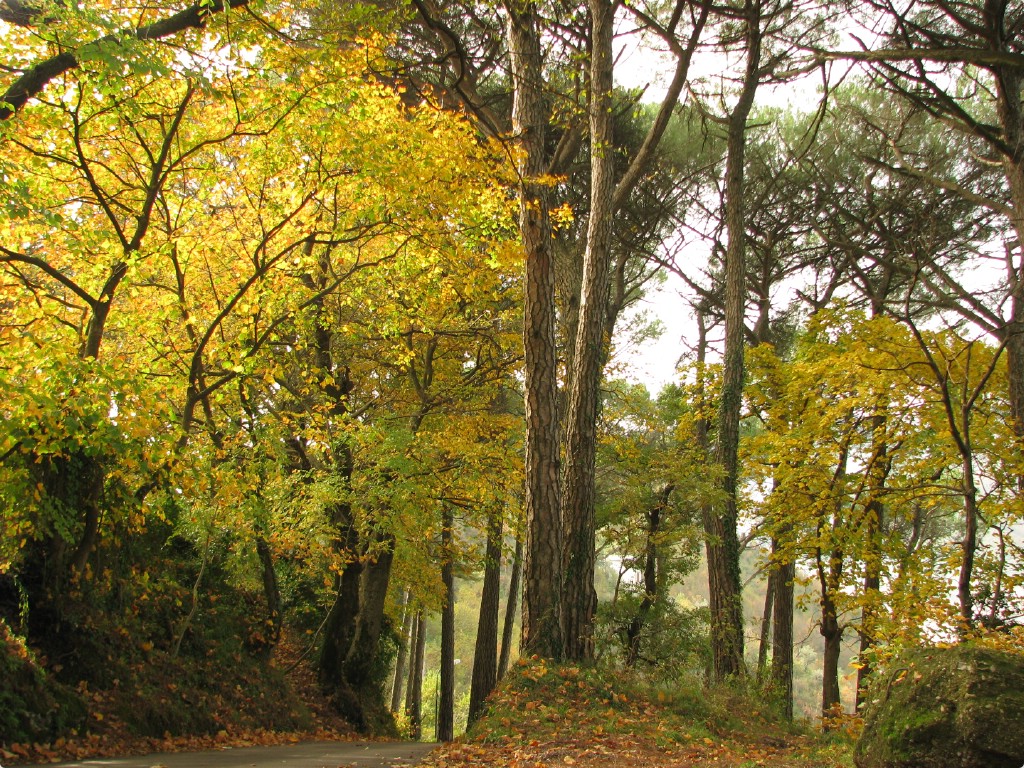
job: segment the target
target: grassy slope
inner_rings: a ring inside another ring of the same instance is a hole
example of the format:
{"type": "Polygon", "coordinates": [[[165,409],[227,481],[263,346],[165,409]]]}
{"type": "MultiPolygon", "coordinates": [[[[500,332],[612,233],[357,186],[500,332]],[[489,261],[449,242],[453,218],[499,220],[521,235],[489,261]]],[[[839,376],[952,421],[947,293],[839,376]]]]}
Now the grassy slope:
{"type": "Polygon", "coordinates": [[[768,708],[730,690],[665,690],[637,681],[573,667],[551,667],[540,661],[523,661],[490,699],[488,711],[463,739],[441,747],[431,755],[426,765],[436,768],[483,765],[513,768],[570,765],[579,767],[637,765],[653,768],[711,765],[733,768],[765,766],[772,768],[849,768],[852,743],[842,735],[826,736],[780,722],[768,708]]]}

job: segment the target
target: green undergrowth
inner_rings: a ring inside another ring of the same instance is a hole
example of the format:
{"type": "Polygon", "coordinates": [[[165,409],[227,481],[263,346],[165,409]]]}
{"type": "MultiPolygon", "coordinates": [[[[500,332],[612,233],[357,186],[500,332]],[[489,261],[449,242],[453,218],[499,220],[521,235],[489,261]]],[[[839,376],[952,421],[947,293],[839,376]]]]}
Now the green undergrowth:
{"type": "Polygon", "coordinates": [[[193,598],[183,579],[151,582],[141,573],[138,578],[98,594],[70,596],[64,603],[62,614],[43,631],[27,637],[22,628],[0,618],[0,723],[0,747],[18,743],[48,743],[100,734],[120,738],[194,736],[261,729],[294,732],[312,728],[312,715],[288,683],[282,670],[270,663],[270,647],[261,639],[258,617],[265,612],[252,596],[219,582],[193,598]]]}
{"type": "Polygon", "coordinates": [[[13,633],[4,621],[0,618],[0,678],[4,681],[0,688],[0,742],[26,740],[80,729],[86,721],[86,706],[75,691],[53,679],[40,663],[38,656],[29,649],[24,640],[13,633]]]}

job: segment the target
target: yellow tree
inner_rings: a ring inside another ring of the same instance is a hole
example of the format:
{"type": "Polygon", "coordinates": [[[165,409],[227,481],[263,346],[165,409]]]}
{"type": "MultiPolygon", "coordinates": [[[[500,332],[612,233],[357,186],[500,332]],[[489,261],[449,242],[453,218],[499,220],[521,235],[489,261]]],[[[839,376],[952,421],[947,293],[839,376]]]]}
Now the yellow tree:
{"type": "MultiPolygon", "coordinates": [[[[764,428],[746,444],[765,498],[761,504],[785,535],[778,557],[797,560],[818,577],[821,629],[826,648],[822,706],[825,712],[838,703],[838,650],[844,627],[872,617],[872,638],[883,647],[916,641],[957,628],[950,615],[949,586],[962,578],[973,557],[960,533],[971,526],[970,490],[999,467],[1008,468],[1009,453],[986,441],[967,480],[964,461],[948,420],[950,409],[960,420],[965,403],[976,426],[985,421],[984,434],[1011,433],[997,424],[1000,398],[991,390],[999,353],[975,341],[971,374],[951,363],[946,375],[957,384],[953,406],[947,404],[941,377],[935,377],[935,360],[967,362],[967,343],[951,332],[914,335],[904,326],[888,318],[866,319],[856,312],[818,313],[800,340],[792,360],[781,362],[768,351],[751,352],[752,382],[747,394],[764,428]],[[862,576],[867,569],[878,574],[878,589],[864,591],[862,576]],[[887,419],[873,417],[884,402],[887,419]],[[883,454],[874,450],[880,441],[888,447],[883,454]]],[[[1002,520],[1015,506],[1004,507],[1008,487],[1001,479],[988,514],[1002,520]]],[[[998,573],[1011,572],[1004,557],[998,573]]],[[[994,492],[997,485],[987,479],[985,487],[994,492]]]]}
{"type": "MultiPolygon", "coordinates": [[[[112,485],[126,488],[131,510],[158,510],[168,497],[176,508],[206,509],[222,526],[252,531],[238,539],[260,543],[265,577],[273,577],[265,526],[223,510],[244,510],[253,495],[266,494],[285,515],[294,472],[300,471],[332,533],[338,595],[355,583],[355,613],[337,621],[335,668],[323,674],[325,686],[338,690],[367,667],[352,669],[356,647],[337,638],[345,633],[379,633],[387,573],[370,611],[359,573],[390,553],[394,540],[423,541],[410,506],[382,493],[380,480],[407,447],[403,441],[375,442],[389,411],[412,401],[421,412],[474,411],[514,359],[505,338],[515,303],[508,300],[507,197],[500,184],[502,164],[459,118],[423,105],[404,105],[400,94],[366,78],[366,61],[378,54],[371,44],[316,59],[317,53],[234,38],[208,61],[153,48],[152,70],[116,74],[75,66],[75,77],[40,91],[5,135],[12,204],[2,222],[4,279],[13,299],[3,305],[4,357],[37,360],[45,351],[52,361],[7,367],[7,382],[17,396],[5,403],[9,426],[2,447],[7,487],[31,492],[3,494],[5,568],[51,568],[51,552],[75,544],[74,562],[82,574],[97,548],[112,485]],[[419,347],[432,344],[437,385],[426,399],[411,383],[419,347]],[[258,478],[246,466],[255,450],[273,470],[258,478]],[[72,484],[60,469],[71,460],[86,465],[72,484]]],[[[498,472],[469,451],[464,463],[498,472]]]]}

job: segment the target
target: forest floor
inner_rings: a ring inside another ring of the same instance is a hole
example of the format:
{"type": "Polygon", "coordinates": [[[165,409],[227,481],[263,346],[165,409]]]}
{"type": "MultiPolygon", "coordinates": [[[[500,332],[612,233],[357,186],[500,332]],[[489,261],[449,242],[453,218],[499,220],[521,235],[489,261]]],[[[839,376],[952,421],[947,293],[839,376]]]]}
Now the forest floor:
{"type": "Polygon", "coordinates": [[[467,768],[484,765],[499,768],[606,768],[633,764],[649,768],[688,768],[699,766],[730,768],[852,768],[853,722],[836,722],[828,734],[810,725],[791,725],[779,719],[768,706],[734,690],[667,690],[620,678],[609,683],[610,677],[572,667],[550,667],[539,661],[526,661],[490,700],[487,712],[465,738],[438,747],[422,764],[430,768],[467,768]]]}
{"type": "MultiPolygon", "coordinates": [[[[604,768],[638,764],[648,768],[691,768],[697,766],[720,766],[724,768],[851,768],[852,741],[847,723],[824,735],[810,725],[794,726],[783,722],[764,701],[733,689],[680,688],[599,670],[549,666],[542,661],[521,660],[490,699],[486,713],[466,735],[431,752],[423,764],[426,768],[469,768],[479,766],[498,768],[604,768]]],[[[317,692],[315,673],[297,645],[286,642],[277,652],[274,663],[287,673],[287,683],[302,699],[311,716],[308,729],[289,732],[228,727],[214,734],[155,738],[136,737],[117,716],[113,702],[101,694],[88,701],[94,725],[88,734],[44,744],[7,744],[0,747],[0,764],[44,763],[167,752],[183,752],[316,741],[349,741],[361,738],[346,723],[331,712],[317,692]]]]}

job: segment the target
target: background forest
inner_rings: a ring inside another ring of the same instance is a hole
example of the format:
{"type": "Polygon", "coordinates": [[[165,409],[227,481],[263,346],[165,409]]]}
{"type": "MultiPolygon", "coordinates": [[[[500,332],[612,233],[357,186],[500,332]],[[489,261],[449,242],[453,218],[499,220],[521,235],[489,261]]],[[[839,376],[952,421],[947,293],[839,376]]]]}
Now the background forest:
{"type": "Polygon", "coordinates": [[[625,670],[672,691],[737,681],[766,693],[783,718],[858,709],[873,671],[906,646],[970,642],[1021,650],[1024,456],[1024,7],[1004,0],[857,1],[721,0],[460,3],[203,0],[196,4],[0,0],[0,678],[0,743],[47,740],[111,728],[149,735],[311,727],[310,695],[360,732],[456,735],[519,656],[625,670]],[[667,330],[644,307],[659,291],[683,326],[674,381],[651,393],[630,372],[634,349],[667,330]],[[623,47],[652,62],[649,90],[620,87],[623,47]]]}

